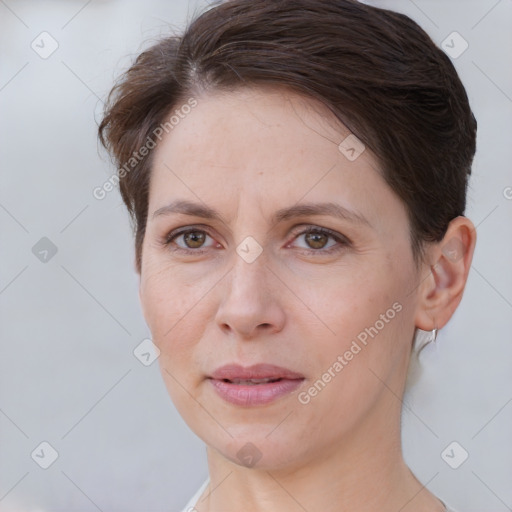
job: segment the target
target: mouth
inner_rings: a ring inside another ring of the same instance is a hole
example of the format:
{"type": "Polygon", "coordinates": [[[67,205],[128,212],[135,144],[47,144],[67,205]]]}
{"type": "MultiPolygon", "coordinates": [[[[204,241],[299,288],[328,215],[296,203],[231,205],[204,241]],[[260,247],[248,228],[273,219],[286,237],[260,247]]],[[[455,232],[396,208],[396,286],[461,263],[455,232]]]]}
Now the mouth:
{"type": "Polygon", "coordinates": [[[226,382],[231,384],[240,385],[256,385],[265,384],[273,382],[277,382],[283,380],[281,377],[277,378],[253,379],[232,379],[234,380],[226,379],[222,379],[223,382],[226,382]]]}
{"type": "Polygon", "coordinates": [[[208,379],[216,393],[225,401],[235,405],[249,407],[269,404],[295,391],[305,380],[304,376],[285,368],[267,364],[261,364],[248,367],[243,367],[239,365],[226,365],[216,370],[208,379]]]}
{"type": "Polygon", "coordinates": [[[257,383],[262,382],[267,382],[271,380],[288,379],[288,380],[299,379],[303,379],[304,376],[287,368],[265,363],[261,363],[246,367],[236,364],[228,364],[216,369],[209,377],[218,380],[226,380],[235,383],[245,381],[257,383]]]}

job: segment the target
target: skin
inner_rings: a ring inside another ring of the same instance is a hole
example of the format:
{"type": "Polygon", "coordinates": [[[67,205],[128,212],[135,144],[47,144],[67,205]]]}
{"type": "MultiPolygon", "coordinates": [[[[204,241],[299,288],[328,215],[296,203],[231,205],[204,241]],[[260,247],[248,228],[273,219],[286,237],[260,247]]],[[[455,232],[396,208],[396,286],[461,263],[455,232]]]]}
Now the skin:
{"type": "Polygon", "coordinates": [[[452,220],[443,242],[429,245],[424,264],[417,270],[412,257],[407,213],[403,204],[380,175],[378,162],[368,148],[352,162],[337,147],[350,132],[319,102],[287,90],[267,86],[255,88],[245,87],[230,93],[211,92],[195,96],[199,104],[167,134],[155,150],[140,279],[140,299],[144,316],[160,352],[159,362],[164,381],[176,408],[193,431],[206,443],[211,483],[196,506],[197,511],[331,511],[432,512],[444,510],[439,500],[423,487],[403,461],[400,436],[401,403],[415,328],[429,331],[446,325],[462,297],[476,241],[475,227],[465,216],[452,220]],[[245,366],[265,362],[287,367],[306,376],[298,390],[266,406],[244,407],[229,404],[217,395],[206,377],[217,368],[232,361],[245,366]],[[402,308],[307,405],[299,402],[297,394],[308,390],[350,347],[357,335],[378,321],[397,302],[402,308]],[[296,217],[272,225],[270,218],[277,209],[305,202],[333,201],[366,217],[370,226],[325,215],[296,217]],[[175,213],[153,217],[154,212],[179,198],[218,209],[224,222],[175,213]],[[248,235],[254,238],[264,251],[250,264],[236,253],[236,248],[248,235]],[[301,233],[308,226],[329,228],[350,240],[345,246],[329,236],[313,238],[301,233]],[[261,458],[250,468],[236,454],[247,442],[255,446],[261,458]],[[164,240],[173,229],[194,226],[199,242],[182,235],[166,246],[164,240]],[[460,252],[449,259],[442,250],[450,240],[460,252]],[[204,252],[188,255],[175,250],[180,248],[204,252]],[[337,245],[340,250],[326,255],[325,250],[337,245]]]}

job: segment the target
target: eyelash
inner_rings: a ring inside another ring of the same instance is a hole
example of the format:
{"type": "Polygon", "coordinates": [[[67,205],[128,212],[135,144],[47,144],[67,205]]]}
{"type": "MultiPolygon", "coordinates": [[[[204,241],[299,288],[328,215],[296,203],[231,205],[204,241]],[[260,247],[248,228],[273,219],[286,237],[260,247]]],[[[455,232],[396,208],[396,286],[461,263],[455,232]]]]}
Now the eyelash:
{"type": "MultiPolygon", "coordinates": [[[[350,246],[351,242],[347,238],[328,229],[315,226],[308,226],[307,229],[294,234],[294,240],[300,236],[312,233],[326,235],[336,240],[339,245],[334,245],[328,249],[299,249],[303,254],[312,255],[329,255],[340,251],[346,247],[350,246]]],[[[173,231],[166,235],[162,242],[163,246],[169,247],[177,237],[190,233],[196,232],[203,233],[213,238],[207,230],[191,227],[173,231]]],[[[171,250],[185,254],[192,254],[199,255],[204,253],[209,249],[187,249],[177,246],[171,250]]]]}

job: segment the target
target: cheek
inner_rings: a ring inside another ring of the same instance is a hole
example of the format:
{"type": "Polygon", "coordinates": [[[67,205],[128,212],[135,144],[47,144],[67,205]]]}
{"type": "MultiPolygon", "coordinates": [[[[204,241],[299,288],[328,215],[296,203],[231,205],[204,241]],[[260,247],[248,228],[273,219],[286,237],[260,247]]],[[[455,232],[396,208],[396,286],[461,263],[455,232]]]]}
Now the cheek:
{"type": "Polygon", "coordinates": [[[387,278],[382,278],[382,273],[368,268],[359,270],[353,267],[344,269],[335,269],[320,280],[311,282],[306,285],[306,293],[304,301],[310,309],[310,314],[323,325],[323,329],[329,334],[330,339],[346,340],[355,336],[379,319],[379,315],[389,309],[397,298],[398,292],[394,290],[394,284],[387,278]]]}
{"type": "Polygon", "coordinates": [[[189,379],[193,373],[192,362],[193,358],[194,338],[201,335],[201,331],[197,329],[197,315],[200,311],[201,303],[196,295],[198,290],[189,285],[182,283],[170,269],[158,272],[146,273],[144,279],[141,283],[141,302],[143,306],[145,319],[151,332],[152,341],[160,351],[158,361],[162,377],[172,401],[181,414],[186,416],[191,405],[190,396],[183,390],[191,387],[189,379]]]}
{"type": "Polygon", "coordinates": [[[197,313],[195,309],[200,302],[202,288],[180,278],[179,271],[172,268],[165,268],[158,271],[146,272],[141,282],[141,293],[140,297],[146,321],[153,336],[153,341],[161,351],[166,350],[167,347],[176,343],[180,344],[181,336],[177,336],[184,328],[191,317],[197,313]]]}
{"type": "Polygon", "coordinates": [[[390,271],[386,272],[381,268],[375,266],[363,272],[345,272],[325,282],[321,293],[316,293],[314,287],[309,287],[308,304],[321,320],[317,332],[325,335],[314,335],[314,329],[309,334],[315,338],[317,365],[316,372],[322,380],[330,380],[329,374],[343,375],[343,378],[335,379],[344,390],[343,395],[349,399],[358,387],[378,384],[378,379],[371,371],[380,376],[389,375],[402,360],[407,348],[407,335],[404,330],[410,312],[404,300],[404,282],[390,271]]]}

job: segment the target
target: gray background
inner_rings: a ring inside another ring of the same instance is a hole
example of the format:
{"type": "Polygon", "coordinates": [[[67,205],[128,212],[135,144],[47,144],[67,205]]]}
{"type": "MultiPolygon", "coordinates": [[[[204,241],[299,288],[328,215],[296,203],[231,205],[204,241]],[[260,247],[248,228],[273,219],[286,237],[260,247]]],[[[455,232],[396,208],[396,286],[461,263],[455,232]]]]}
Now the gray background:
{"type": "MultiPolygon", "coordinates": [[[[100,202],[91,195],[114,171],[96,143],[96,124],[104,99],[114,80],[143,48],[172,28],[179,30],[190,17],[206,5],[200,2],[149,0],[36,1],[0,0],[0,160],[1,164],[0,221],[1,236],[0,295],[1,350],[0,373],[0,510],[89,511],[178,511],[207,476],[205,447],[177,414],[164,387],[156,362],[147,368],[132,354],[135,347],[150,334],[140,312],[129,222],[117,190],[100,202]],[[42,441],[48,441],[60,455],[48,469],[42,469],[30,456],[42,441]],[[44,60],[30,46],[46,30],[60,45],[53,54],[44,60]],[[41,262],[31,249],[45,236],[57,247],[57,254],[41,262]]],[[[511,0],[461,1],[392,0],[373,3],[407,13],[424,27],[438,45],[456,30],[470,45],[454,62],[465,84],[479,125],[478,147],[468,199],[467,214],[477,227],[477,247],[463,301],[448,326],[440,331],[437,345],[428,347],[422,352],[420,381],[406,395],[403,419],[403,442],[406,461],[426,486],[461,512],[512,510],[512,371],[512,271],[512,199],[512,141],[511,0]],[[458,470],[447,466],[440,453],[455,440],[470,454],[458,470]]]]}

